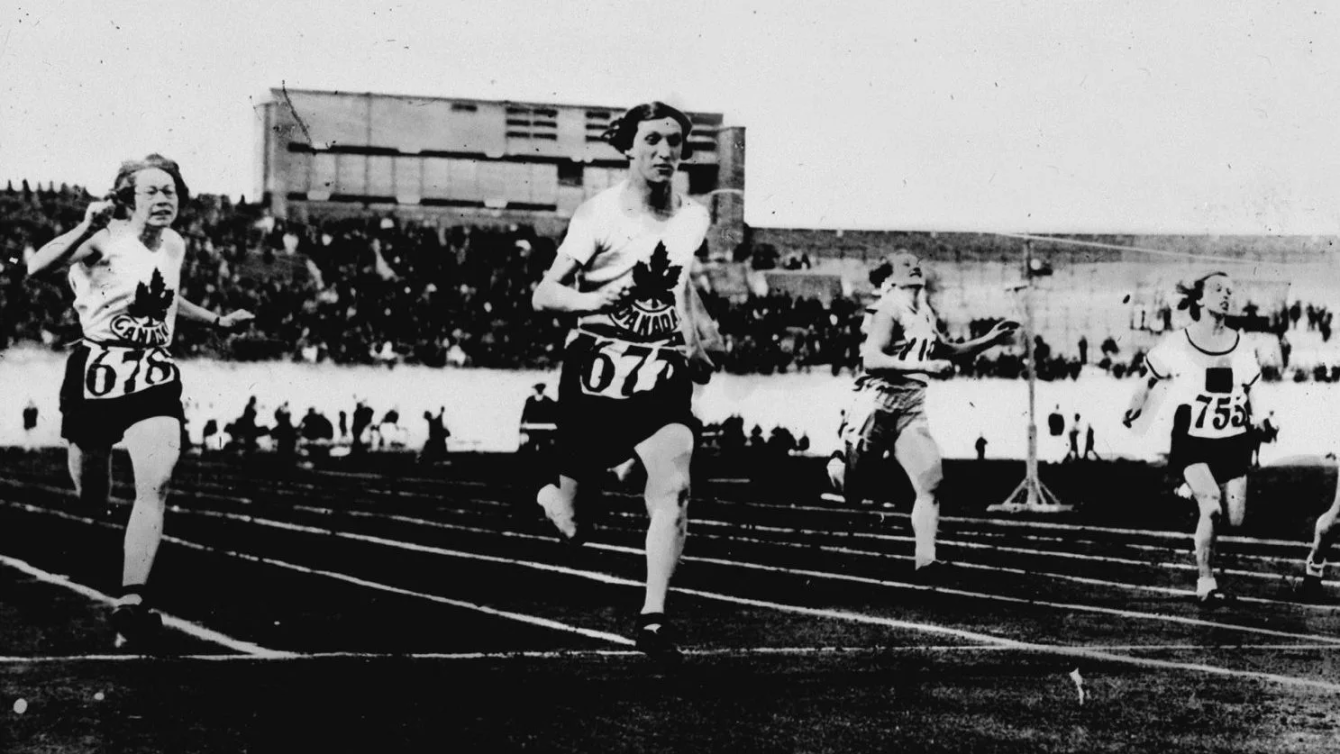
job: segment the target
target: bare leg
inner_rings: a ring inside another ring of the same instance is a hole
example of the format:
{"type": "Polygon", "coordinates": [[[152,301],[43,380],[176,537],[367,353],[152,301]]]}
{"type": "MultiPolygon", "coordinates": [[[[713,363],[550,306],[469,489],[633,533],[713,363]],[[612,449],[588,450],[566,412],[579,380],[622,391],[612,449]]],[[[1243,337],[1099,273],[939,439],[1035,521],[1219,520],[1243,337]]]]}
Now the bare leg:
{"type": "MultiPolygon", "coordinates": [[[[127,525],[124,543],[123,588],[141,588],[147,583],[162,538],[164,514],[170,481],[180,454],[180,425],[177,419],[166,417],[155,417],[139,422],[128,429],[125,436],[134,472],[136,496],[127,525]]],[[[128,605],[141,600],[139,595],[132,593],[123,597],[123,602],[128,605]]]]}
{"type": "Polygon", "coordinates": [[[1218,589],[1213,573],[1213,554],[1218,530],[1224,514],[1223,498],[1218,484],[1212,475],[1207,464],[1200,463],[1186,467],[1184,477],[1198,504],[1199,518],[1193,537],[1196,564],[1198,574],[1197,593],[1201,598],[1218,589]]]}
{"type": "Polygon", "coordinates": [[[680,424],[672,424],[663,428],[634,448],[647,472],[645,499],[649,520],[646,541],[647,578],[643,614],[663,613],[670,581],[681,557],[687,534],[687,509],[690,487],[690,468],[694,446],[692,431],[680,424]]]}
{"type": "Polygon", "coordinates": [[[81,508],[86,511],[101,513],[106,510],[109,500],[111,485],[111,447],[80,446],[70,442],[68,447],[67,460],[69,471],[76,490],[81,508]]]}
{"type": "Polygon", "coordinates": [[[925,423],[920,421],[913,424],[900,434],[895,444],[895,457],[907,474],[914,488],[915,496],[911,519],[915,542],[915,566],[920,569],[936,560],[936,543],[940,513],[938,497],[938,489],[943,478],[942,464],[940,452],[925,423]]]}

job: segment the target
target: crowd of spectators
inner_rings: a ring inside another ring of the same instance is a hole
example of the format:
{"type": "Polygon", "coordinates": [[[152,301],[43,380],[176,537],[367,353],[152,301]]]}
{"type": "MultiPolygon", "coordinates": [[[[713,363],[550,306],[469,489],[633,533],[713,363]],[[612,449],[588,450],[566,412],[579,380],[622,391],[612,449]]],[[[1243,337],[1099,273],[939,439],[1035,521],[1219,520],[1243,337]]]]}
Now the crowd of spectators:
{"type": "MultiPolygon", "coordinates": [[[[256,316],[254,328],[226,339],[208,328],[185,325],[178,329],[175,350],[180,354],[237,359],[284,359],[352,364],[416,364],[508,368],[546,368],[555,365],[570,322],[564,317],[533,311],[531,292],[556,253],[556,240],[524,226],[499,227],[449,226],[385,216],[289,223],[269,216],[262,206],[203,194],[192,198],[175,225],[189,243],[181,290],[185,297],[213,310],[250,309],[256,316]]],[[[785,295],[754,295],[734,301],[708,294],[705,301],[719,320],[726,348],[721,367],[728,372],[769,374],[818,368],[837,374],[857,368],[865,302],[839,296],[828,303],[785,295]]],[[[22,256],[78,222],[91,198],[83,189],[51,186],[33,189],[26,183],[0,191],[0,348],[22,340],[59,347],[79,337],[69,288],[59,276],[29,279],[22,274],[22,256]]],[[[1041,379],[1075,378],[1089,364],[1119,377],[1138,369],[1142,353],[1122,353],[1109,337],[1094,355],[1081,337],[1078,356],[1058,354],[1039,336],[1033,345],[1041,379]]],[[[1305,326],[1329,341],[1332,314],[1323,307],[1298,304],[1265,317],[1246,311],[1243,322],[1264,330],[1305,326]]],[[[1020,349],[996,349],[958,368],[963,375],[1017,378],[1027,373],[1020,349]]],[[[1337,379],[1340,368],[1291,372],[1292,379],[1337,379]]],[[[986,333],[997,320],[973,320],[958,340],[986,333]]]]}

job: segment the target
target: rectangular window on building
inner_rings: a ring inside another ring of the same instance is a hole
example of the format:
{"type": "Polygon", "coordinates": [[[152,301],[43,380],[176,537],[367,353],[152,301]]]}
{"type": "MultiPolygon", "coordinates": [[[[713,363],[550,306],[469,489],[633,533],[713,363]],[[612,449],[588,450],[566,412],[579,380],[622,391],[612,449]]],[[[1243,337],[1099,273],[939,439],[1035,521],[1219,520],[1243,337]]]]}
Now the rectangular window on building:
{"type": "Polygon", "coordinates": [[[558,174],[558,185],[569,187],[579,187],[583,186],[584,173],[585,168],[584,164],[567,161],[564,161],[557,164],[558,174]]]}

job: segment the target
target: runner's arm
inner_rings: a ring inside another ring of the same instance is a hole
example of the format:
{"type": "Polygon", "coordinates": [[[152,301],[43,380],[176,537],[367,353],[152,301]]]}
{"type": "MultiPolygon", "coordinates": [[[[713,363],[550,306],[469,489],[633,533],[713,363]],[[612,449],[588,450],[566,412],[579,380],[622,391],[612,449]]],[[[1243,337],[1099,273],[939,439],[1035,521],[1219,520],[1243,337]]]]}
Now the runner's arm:
{"type": "Polygon", "coordinates": [[[254,319],[254,315],[246,310],[239,310],[226,315],[219,315],[183,298],[179,299],[178,314],[189,320],[208,323],[222,329],[232,329],[236,326],[254,319]]]}
{"type": "Polygon", "coordinates": [[[34,276],[51,269],[86,260],[101,252],[101,243],[106,234],[98,235],[107,227],[116,205],[111,201],[90,202],[83,220],[68,232],[57,237],[45,244],[27,260],[27,276],[34,276]]]}

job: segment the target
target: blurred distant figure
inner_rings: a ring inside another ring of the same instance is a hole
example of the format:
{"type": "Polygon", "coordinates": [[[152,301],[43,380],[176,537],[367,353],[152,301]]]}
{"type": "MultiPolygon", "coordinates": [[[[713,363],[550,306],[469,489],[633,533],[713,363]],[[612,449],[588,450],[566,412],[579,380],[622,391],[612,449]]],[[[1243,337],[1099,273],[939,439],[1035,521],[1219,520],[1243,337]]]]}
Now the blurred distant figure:
{"type": "Polygon", "coordinates": [[[364,433],[372,423],[374,413],[370,406],[360,400],[356,404],[352,419],[352,453],[362,453],[366,448],[364,438],[364,433]]]}
{"type": "Polygon", "coordinates": [[[1095,444],[1095,434],[1091,422],[1086,428],[1085,449],[1082,458],[1086,460],[1092,455],[1094,459],[1101,460],[1101,457],[1096,453],[1095,444]]]}
{"type": "Polygon", "coordinates": [[[296,458],[298,433],[292,422],[287,401],[274,412],[275,426],[271,432],[279,458],[285,460],[291,460],[296,458]]]}
{"type": "Polygon", "coordinates": [[[985,459],[985,453],[988,443],[988,442],[984,436],[979,434],[979,436],[976,441],[975,445],[977,456],[977,460],[981,461],[985,459]]]}
{"type": "Polygon", "coordinates": [[[526,399],[522,414],[522,424],[545,424],[554,422],[557,403],[546,394],[546,384],[537,382],[533,387],[533,394],[526,399]]]}
{"type": "Polygon", "coordinates": [[[35,403],[30,399],[27,405],[22,412],[22,419],[25,432],[30,432],[36,428],[39,416],[39,411],[35,403]]]}
{"type": "Polygon", "coordinates": [[[345,411],[341,410],[338,416],[338,428],[340,441],[345,441],[348,437],[348,416],[345,411]]]}
{"type": "Polygon", "coordinates": [[[1064,433],[1064,418],[1060,411],[1058,403],[1048,417],[1048,432],[1053,437],[1061,437],[1064,433]]]}
{"type": "Polygon", "coordinates": [[[307,446],[309,455],[324,456],[328,455],[330,446],[334,439],[334,428],[329,419],[319,412],[314,407],[310,407],[300,423],[299,430],[301,435],[307,446]]]}
{"type": "Polygon", "coordinates": [[[1279,433],[1279,428],[1275,420],[1275,411],[1270,411],[1260,424],[1252,428],[1251,433],[1253,437],[1252,448],[1252,464],[1255,468],[1260,466],[1259,456],[1261,445],[1274,442],[1277,438],[1279,433]]]}
{"type": "Polygon", "coordinates": [[[428,425],[428,438],[418,458],[418,462],[422,464],[438,463],[447,457],[447,439],[451,434],[444,421],[445,413],[445,407],[440,407],[438,414],[434,415],[428,411],[424,412],[423,417],[428,425]]]}
{"type": "Polygon", "coordinates": [[[211,418],[206,423],[203,429],[202,442],[202,452],[212,449],[211,444],[212,439],[218,435],[219,429],[217,419],[211,418]]]}
{"type": "Polygon", "coordinates": [[[258,413],[257,408],[257,397],[252,395],[246,405],[241,416],[225,428],[239,449],[245,453],[255,452],[258,438],[262,433],[256,422],[258,413]]]}
{"type": "Polygon", "coordinates": [[[1078,443],[1079,433],[1080,415],[1076,413],[1068,434],[1069,440],[1069,449],[1065,458],[1067,461],[1072,459],[1076,460],[1080,460],[1080,455],[1078,443]]]}
{"type": "Polygon", "coordinates": [[[385,448],[389,444],[393,445],[400,441],[402,429],[399,424],[400,415],[397,409],[393,408],[386,412],[380,424],[375,427],[378,437],[378,448],[385,448]]]}

